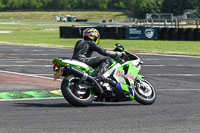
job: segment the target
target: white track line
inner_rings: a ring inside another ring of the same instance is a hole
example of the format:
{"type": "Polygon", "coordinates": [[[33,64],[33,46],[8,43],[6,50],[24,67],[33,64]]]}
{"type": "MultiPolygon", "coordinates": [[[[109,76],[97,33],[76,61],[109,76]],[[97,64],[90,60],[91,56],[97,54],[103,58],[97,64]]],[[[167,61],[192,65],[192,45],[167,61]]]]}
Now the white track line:
{"type": "Polygon", "coordinates": [[[200,64],[194,65],[190,64],[192,65],[143,65],[141,66],[154,67],[199,67],[200,65],[200,64]]]}
{"type": "MultiPolygon", "coordinates": [[[[148,67],[200,67],[200,63],[199,65],[143,65],[141,66],[148,67]]],[[[32,67],[38,67],[36,66],[41,67],[53,67],[53,65],[0,65],[0,66],[5,67],[15,66],[20,67],[25,67],[23,66],[32,67]]]]}
{"type": "Polygon", "coordinates": [[[143,59],[143,61],[167,61],[165,60],[169,61],[168,60],[172,61],[176,61],[180,60],[176,58],[170,59],[163,59],[151,58],[146,58],[148,59],[143,59]]]}
{"type": "Polygon", "coordinates": [[[0,61],[21,61],[21,60],[25,61],[29,60],[27,61],[52,61],[54,59],[34,59],[26,58],[24,59],[0,59],[0,61]]]}
{"type": "Polygon", "coordinates": [[[0,65],[2,67],[26,67],[24,66],[29,67],[53,67],[53,65],[0,65]]]}
{"type": "MultiPolygon", "coordinates": [[[[32,55],[34,56],[38,55],[43,56],[48,55],[64,55],[62,53],[58,54],[5,54],[8,55],[14,56],[25,55],[32,55]]],[[[64,54],[65,57],[66,56],[72,56],[72,54],[64,54]]]]}
{"type": "Polygon", "coordinates": [[[31,75],[40,76],[52,76],[54,74],[33,74],[31,75]]]}
{"type": "Polygon", "coordinates": [[[195,58],[200,59],[200,57],[198,56],[191,56],[187,55],[189,56],[185,55],[170,55],[162,54],[158,54],[144,53],[135,53],[138,55],[150,55],[161,56],[170,57],[174,57],[187,58],[195,58]]]}
{"type": "Polygon", "coordinates": [[[146,74],[144,75],[153,76],[200,76],[200,74],[146,74]]]}
{"type": "MultiPolygon", "coordinates": [[[[53,78],[45,77],[32,74],[27,74],[15,72],[6,71],[0,70],[0,72],[12,74],[15,74],[25,76],[34,77],[39,78],[46,79],[55,80],[53,78]]],[[[61,82],[61,79],[57,79],[60,80],[61,82]]]]}
{"type": "Polygon", "coordinates": [[[200,91],[200,88],[195,88],[197,89],[158,89],[155,91],[200,91]]]}

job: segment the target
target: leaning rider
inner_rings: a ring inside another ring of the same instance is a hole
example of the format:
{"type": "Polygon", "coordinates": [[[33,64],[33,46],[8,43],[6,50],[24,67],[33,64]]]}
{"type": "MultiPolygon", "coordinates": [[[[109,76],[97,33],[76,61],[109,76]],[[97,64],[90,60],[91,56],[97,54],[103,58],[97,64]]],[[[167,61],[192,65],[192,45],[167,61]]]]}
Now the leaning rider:
{"type": "Polygon", "coordinates": [[[87,28],[87,29],[83,31],[83,36],[84,40],[80,40],[76,43],[73,54],[72,59],[75,59],[79,61],[83,62],[88,65],[94,68],[97,68],[96,79],[98,81],[105,81],[106,79],[103,75],[108,68],[109,66],[113,64],[113,60],[112,58],[117,58],[115,57],[122,56],[124,52],[120,52],[110,51],[99,46],[100,35],[98,31],[94,28],[87,28]],[[102,55],[106,56],[110,56],[108,57],[102,57],[104,56],[95,57],[91,57],[93,52],[94,51],[95,51],[102,55]]]}

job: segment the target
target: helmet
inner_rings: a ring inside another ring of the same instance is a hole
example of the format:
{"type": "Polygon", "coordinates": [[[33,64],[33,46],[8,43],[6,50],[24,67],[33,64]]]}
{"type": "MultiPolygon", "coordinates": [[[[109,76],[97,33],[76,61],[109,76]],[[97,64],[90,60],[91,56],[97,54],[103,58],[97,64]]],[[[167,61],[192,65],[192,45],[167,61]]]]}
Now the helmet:
{"type": "Polygon", "coordinates": [[[98,44],[99,44],[100,35],[98,31],[94,28],[88,28],[83,31],[83,36],[84,40],[92,40],[98,44]]]}

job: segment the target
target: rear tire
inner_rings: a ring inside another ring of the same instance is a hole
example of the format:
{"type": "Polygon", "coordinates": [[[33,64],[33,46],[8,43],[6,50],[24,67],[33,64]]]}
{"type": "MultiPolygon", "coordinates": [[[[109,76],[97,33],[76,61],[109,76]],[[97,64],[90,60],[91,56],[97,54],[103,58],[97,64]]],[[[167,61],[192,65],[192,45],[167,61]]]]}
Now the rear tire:
{"type": "Polygon", "coordinates": [[[64,97],[71,105],[79,107],[84,107],[88,106],[93,102],[94,98],[94,93],[92,89],[88,89],[84,92],[81,92],[79,95],[79,90],[76,89],[74,84],[78,84],[78,83],[80,79],[72,76],[68,76],[64,78],[61,84],[61,91],[64,97]]]}
{"type": "Polygon", "coordinates": [[[144,80],[142,81],[144,88],[145,86],[145,92],[143,88],[142,90],[141,87],[136,87],[135,90],[135,94],[134,96],[136,101],[144,105],[150,105],[154,103],[157,97],[156,91],[152,85],[151,83],[146,80],[144,80]]]}

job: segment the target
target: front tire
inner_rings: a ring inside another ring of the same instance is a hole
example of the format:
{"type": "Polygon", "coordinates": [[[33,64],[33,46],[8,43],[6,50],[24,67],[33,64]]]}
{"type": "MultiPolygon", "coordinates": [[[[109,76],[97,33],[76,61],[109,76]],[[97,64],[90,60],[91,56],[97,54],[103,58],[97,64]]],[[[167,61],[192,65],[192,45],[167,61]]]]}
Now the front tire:
{"type": "Polygon", "coordinates": [[[82,90],[77,89],[76,85],[78,85],[80,80],[81,79],[72,76],[68,76],[64,78],[61,84],[61,91],[64,97],[68,102],[74,106],[80,107],[84,107],[88,106],[93,102],[94,98],[94,93],[92,89],[82,90]]]}
{"type": "Polygon", "coordinates": [[[136,84],[135,93],[135,100],[140,103],[144,105],[149,105],[153,104],[156,100],[157,96],[156,91],[152,84],[146,80],[144,78],[143,81],[139,81],[143,83],[136,83],[140,85],[137,86],[136,84]]]}

